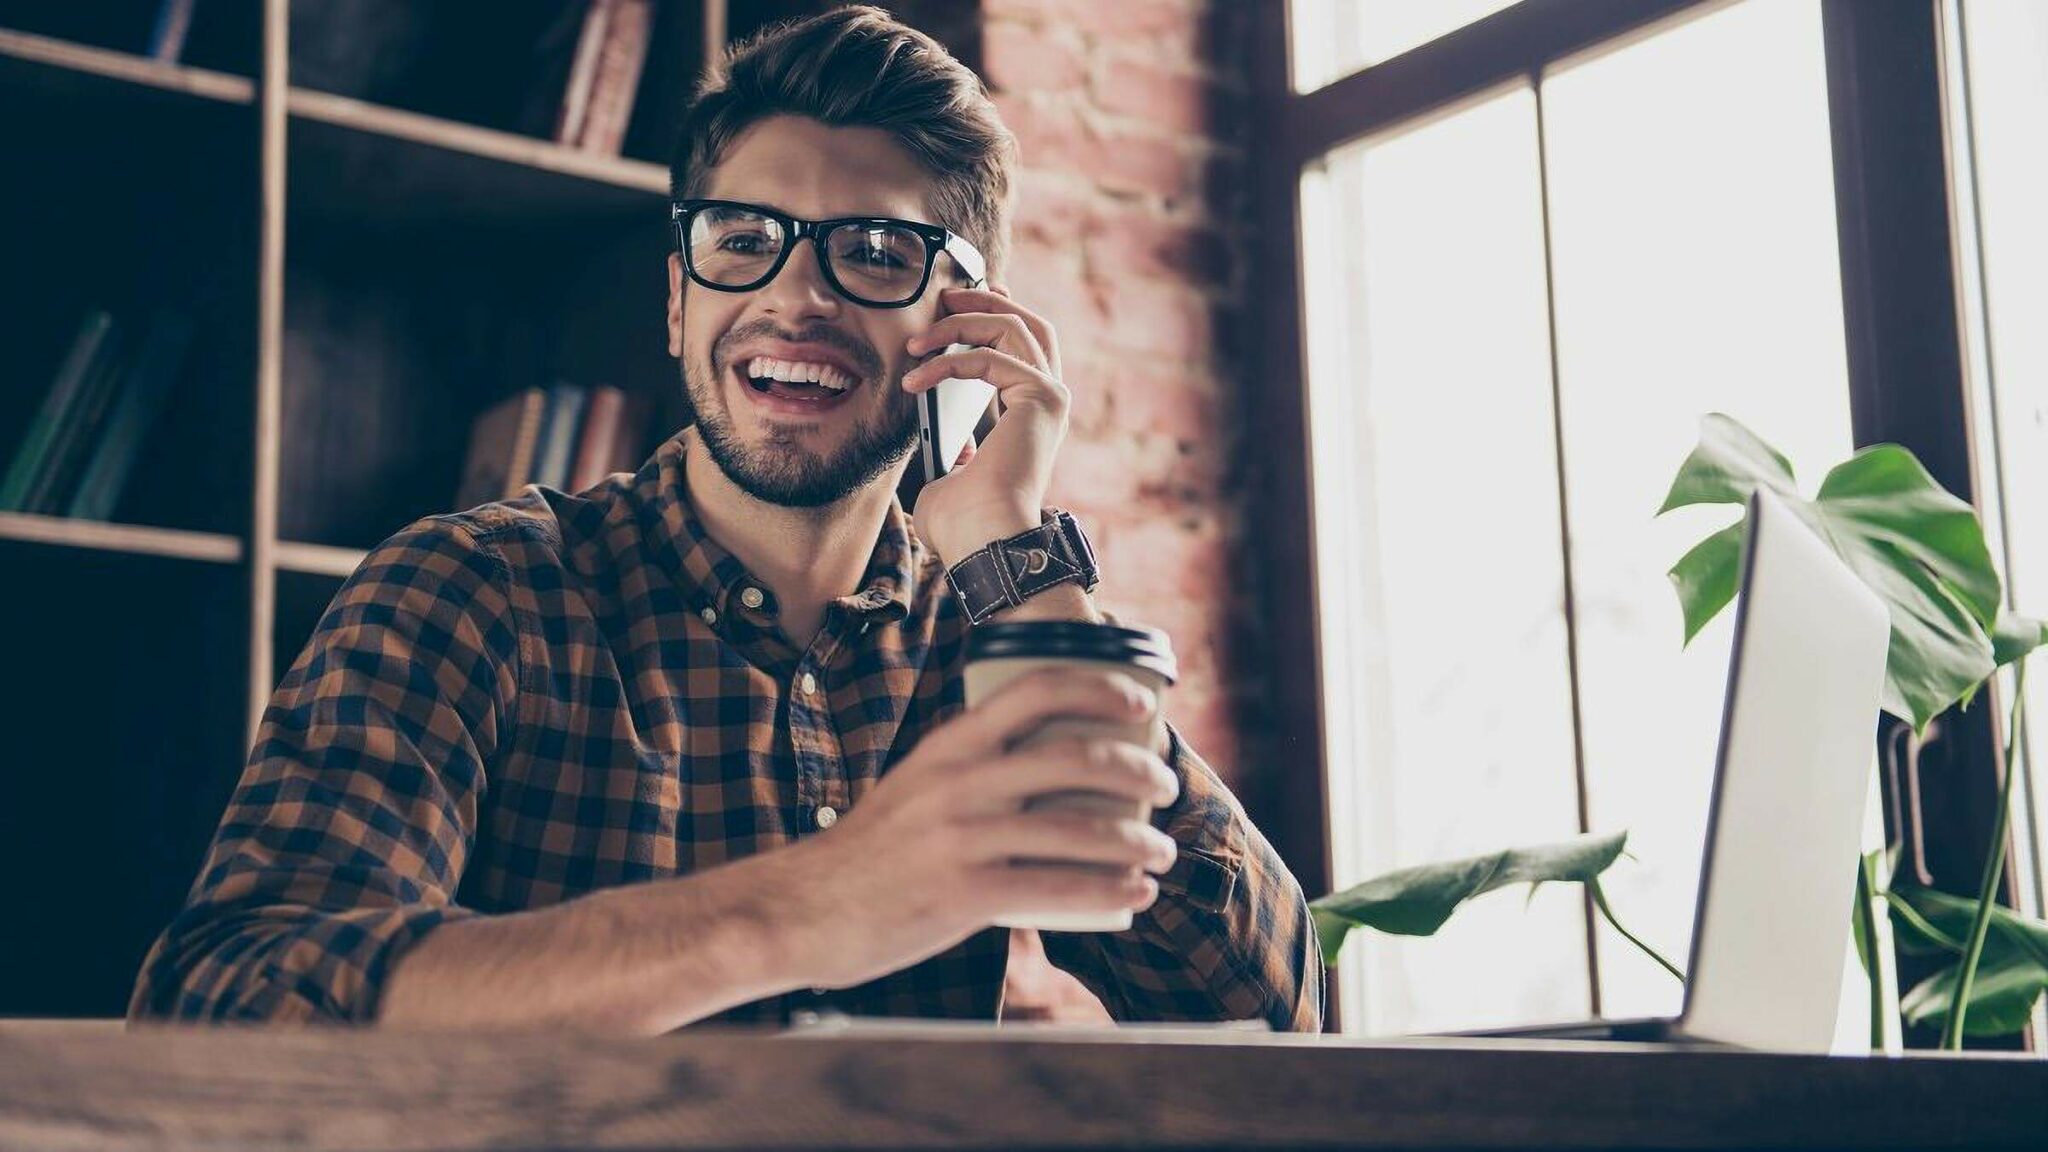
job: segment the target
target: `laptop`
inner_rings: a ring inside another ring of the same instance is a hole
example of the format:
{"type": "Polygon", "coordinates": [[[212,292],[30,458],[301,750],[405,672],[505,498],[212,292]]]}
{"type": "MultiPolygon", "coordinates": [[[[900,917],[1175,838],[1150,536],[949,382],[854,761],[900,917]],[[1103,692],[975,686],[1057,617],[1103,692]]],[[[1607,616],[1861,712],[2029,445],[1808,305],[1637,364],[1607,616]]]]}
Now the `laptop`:
{"type": "Polygon", "coordinates": [[[1749,502],[1735,629],[1683,1007],[1677,1018],[1623,1019],[1466,1032],[1459,1035],[1670,1042],[1824,1054],[1833,1042],[1852,923],[1853,903],[1889,634],[1889,615],[1884,605],[1778,496],[1759,490],[1749,502]]]}

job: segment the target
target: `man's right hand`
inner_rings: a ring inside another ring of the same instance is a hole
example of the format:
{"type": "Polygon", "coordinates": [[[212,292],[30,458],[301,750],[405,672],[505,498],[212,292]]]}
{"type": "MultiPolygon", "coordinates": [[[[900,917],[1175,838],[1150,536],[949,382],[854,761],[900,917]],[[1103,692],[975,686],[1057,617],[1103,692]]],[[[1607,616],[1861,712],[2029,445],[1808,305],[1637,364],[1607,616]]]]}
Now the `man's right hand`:
{"type": "Polygon", "coordinates": [[[1027,798],[1058,790],[1087,789],[1165,807],[1177,796],[1178,779],[1151,749],[1110,739],[1052,741],[1011,752],[1010,747],[1051,718],[1097,719],[1120,724],[1146,721],[1157,707],[1156,694],[1122,673],[1047,669],[1016,679],[975,707],[934,728],[834,828],[785,852],[794,890],[763,895],[774,902],[776,965],[794,986],[847,987],[879,978],[943,951],[1001,918],[1028,912],[1088,913],[1146,909],[1158,896],[1154,875],[1168,870],[1178,852],[1174,840],[1143,821],[1052,808],[1024,811],[1027,798]]]}

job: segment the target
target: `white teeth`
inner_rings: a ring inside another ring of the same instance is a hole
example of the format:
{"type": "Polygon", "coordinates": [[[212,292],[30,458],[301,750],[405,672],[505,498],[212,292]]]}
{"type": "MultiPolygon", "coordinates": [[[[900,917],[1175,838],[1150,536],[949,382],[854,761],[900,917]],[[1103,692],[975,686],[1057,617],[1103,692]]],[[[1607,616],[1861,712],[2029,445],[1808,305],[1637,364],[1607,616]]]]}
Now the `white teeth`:
{"type": "Polygon", "coordinates": [[[745,372],[751,378],[769,378],[785,382],[801,382],[814,383],[834,391],[844,391],[851,387],[854,379],[839,368],[828,364],[788,361],[767,357],[757,357],[746,363],[745,372]]]}

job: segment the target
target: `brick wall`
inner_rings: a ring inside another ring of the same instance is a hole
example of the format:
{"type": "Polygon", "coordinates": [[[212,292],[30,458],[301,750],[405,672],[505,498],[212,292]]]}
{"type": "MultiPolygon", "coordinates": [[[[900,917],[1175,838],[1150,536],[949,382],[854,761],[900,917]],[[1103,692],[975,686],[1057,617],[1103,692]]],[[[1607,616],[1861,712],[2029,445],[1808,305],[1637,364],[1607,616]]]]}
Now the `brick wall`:
{"type": "Polygon", "coordinates": [[[1233,784],[1262,751],[1264,722],[1255,624],[1258,570],[1244,549],[1246,517],[1239,412],[1253,380],[1243,360],[1246,264],[1245,5],[1228,0],[983,0],[982,66],[1003,115],[1019,139],[1023,166],[1008,287],[1056,326],[1076,412],[1054,483],[1053,500],[1081,514],[1098,546],[1105,577],[1100,599],[1107,610],[1169,630],[1185,672],[1168,711],[1192,742],[1233,784]]]}

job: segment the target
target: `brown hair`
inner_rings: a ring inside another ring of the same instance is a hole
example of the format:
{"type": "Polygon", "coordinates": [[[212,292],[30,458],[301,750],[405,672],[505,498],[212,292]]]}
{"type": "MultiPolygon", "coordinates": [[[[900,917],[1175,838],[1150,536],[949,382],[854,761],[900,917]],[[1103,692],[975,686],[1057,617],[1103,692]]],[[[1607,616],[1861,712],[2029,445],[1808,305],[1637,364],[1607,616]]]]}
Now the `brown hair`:
{"type": "Polygon", "coordinates": [[[979,78],[928,35],[904,25],[880,8],[858,4],[770,27],[734,47],[701,83],[682,118],[671,168],[671,190],[678,199],[700,195],[730,142],[755,122],[779,114],[803,116],[834,126],[870,126],[890,132],[934,179],[929,205],[939,224],[967,238],[983,253],[992,275],[1003,266],[1007,243],[1009,197],[1016,140],[1001,122],[979,78]]]}

